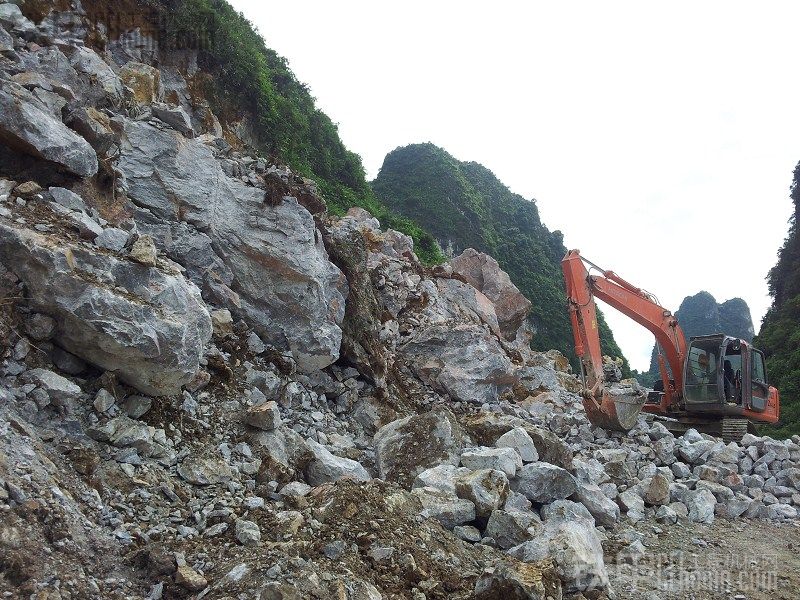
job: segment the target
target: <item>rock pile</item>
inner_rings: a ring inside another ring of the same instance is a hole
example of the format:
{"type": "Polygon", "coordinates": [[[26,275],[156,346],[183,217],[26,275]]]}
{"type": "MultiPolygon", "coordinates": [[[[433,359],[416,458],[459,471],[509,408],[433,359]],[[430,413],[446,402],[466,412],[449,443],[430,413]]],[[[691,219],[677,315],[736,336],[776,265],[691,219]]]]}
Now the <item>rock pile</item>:
{"type": "Polygon", "coordinates": [[[94,50],[80,3],[32,23],[16,5],[0,1],[0,591],[8,597],[115,598],[251,597],[272,598],[548,598],[613,596],[606,560],[643,555],[649,540],[635,528],[639,522],[696,527],[720,519],[795,520],[800,502],[800,439],[780,441],[750,435],[731,445],[692,430],[676,438],[661,423],[641,418],[629,434],[608,433],[587,423],[567,360],[558,353],[530,351],[529,304],[491,257],[471,250],[432,270],[418,263],[410,237],[388,229],[360,208],[333,219],[312,182],[231,144],[240,129],[220,122],[186,81],[186,57],[172,54],[134,29],[94,50]]]}

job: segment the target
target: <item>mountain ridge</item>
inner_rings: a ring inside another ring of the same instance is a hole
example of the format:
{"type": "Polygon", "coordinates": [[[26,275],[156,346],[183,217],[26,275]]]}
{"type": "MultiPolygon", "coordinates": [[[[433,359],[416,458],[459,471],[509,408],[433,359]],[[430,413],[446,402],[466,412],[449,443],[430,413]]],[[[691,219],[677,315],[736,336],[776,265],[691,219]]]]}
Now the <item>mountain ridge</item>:
{"type": "MultiPolygon", "coordinates": [[[[460,161],[438,146],[429,142],[400,147],[387,154],[382,167],[372,184],[376,196],[394,211],[418,223],[433,235],[448,255],[457,253],[469,247],[492,255],[509,274],[515,284],[533,303],[534,347],[539,349],[554,348],[569,356],[573,355],[573,338],[567,312],[560,262],[566,252],[561,231],[550,231],[542,222],[535,202],[513,192],[488,168],[474,161],[460,161]]],[[[602,315],[599,324],[605,353],[624,358],[624,374],[629,375],[629,366],[602,315]]]]}

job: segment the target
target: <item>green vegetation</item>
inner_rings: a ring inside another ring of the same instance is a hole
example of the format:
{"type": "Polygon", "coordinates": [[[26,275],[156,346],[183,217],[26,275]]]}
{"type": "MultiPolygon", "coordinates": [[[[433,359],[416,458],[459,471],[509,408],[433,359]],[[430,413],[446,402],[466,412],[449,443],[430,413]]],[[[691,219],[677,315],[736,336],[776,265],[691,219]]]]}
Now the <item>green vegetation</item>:
{"type": "Polygon", "coordinates": [[[779,426],[764,428],[769,435],[785,437],[800,433],[800,236],[797,229],[800,212],[800,162],[795,169],[790,193],[794,204],[794,212],[790,219],[789,233],[779,254],[778,262],[770,271],[767,279],[773,302],[763,321],[761,330],[754,343],[767,357],[768,376],[771,384],[779,389],[781,397],[781,420],[779,426]]]}
{"type": "MultiPolygon", "coordinates": [[[[740,298],[734,298],[720,304],[716,300],[709,292],[702,291],[693,296],[687,296],[682,302],[675,315],[687,340],[694,336],[722,333],[741,338],[749,342],[753,339],[754,329],[749,308],[745,301],[740,298]]],[[[655,381],[661,379],[658,366],[656,348],[654,347],[649,371],[637,375],[637,379],[644,385],[652,387],[655,381]]]]}
{"type": "Polygon", "coordinates": [[[296,171],[317,181],[332,213],[343,215],[351,206],[359,206],[368,210],[386,226],[402,231],[413,238],[418,256],[426,265],[442,262],[443,256],[433,237],[409,219],[393,214],[375,198],[366,180],[360,157],[346,148],[340,139],[336,125],[317,108],[307,86],[299,82],[283,57],[267,47],[265,41],[248,20],[223,0],[162,0],[160,20],[162,45],[178,48],[198,47],[200,67],[210,76],[195,82],[223,122],[237,120],[246,114],[254,116],[259,151],[266,156],[289,165],[296,171]]]}
{"type": "MultiPolygon", "coordinates": [[[[534,347],[541,350],[556,348],[569,357],[573,355],[572,331],[567,312],[560,262],[566,252],[561,232],[548,230],[542,223],[535,203],[511,192],[490,170],[474,162],[460,162],[440,148],[428,143],[399,148],[387,155],[380,173],[372,185],[376,195],[392,209],[420,224],[436,238],[441,245],[457,253],[468,247],[491,254],[533,304],[532,317],[535,328],[534,347]]],[[[616,356],[623,356],[604,320],[600,315],[599,322],[604,352],[616,356]]],[[[626,360],[623,369],[627,377],[630,372],[626,360]]]]}

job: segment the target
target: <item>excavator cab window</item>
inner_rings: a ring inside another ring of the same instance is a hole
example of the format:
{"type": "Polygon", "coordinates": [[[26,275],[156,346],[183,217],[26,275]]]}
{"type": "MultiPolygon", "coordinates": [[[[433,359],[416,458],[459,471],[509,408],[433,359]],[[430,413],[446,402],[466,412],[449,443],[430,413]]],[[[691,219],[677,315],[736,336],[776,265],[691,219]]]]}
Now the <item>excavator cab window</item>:
{"type": "Polygon", "coordinates": [[[723,382],[725,398],[726,402],[732,402],[740,405],[742,401],[742,348],[740,340],[734,340],[728,342],[725,348],[725,353],[723,363],[723,382]]]}
{"type": "Polygon", "coordinates": [[[685,382],[684,397],[687,402],[706,403],[719,401],[718,371],[721,367],[720,358],[720,346],[718,338],[710,340],[693,340],[688,352],[685,373],[685,382]]]}
{"type": "Polygon", "coordinates": [[[751,409],[761,411],[766,410],[769,394],[769,390],[763,354],[759,350],[751,349],[750,353],[751,371],[750,375],[751,383],[751,409]]]}

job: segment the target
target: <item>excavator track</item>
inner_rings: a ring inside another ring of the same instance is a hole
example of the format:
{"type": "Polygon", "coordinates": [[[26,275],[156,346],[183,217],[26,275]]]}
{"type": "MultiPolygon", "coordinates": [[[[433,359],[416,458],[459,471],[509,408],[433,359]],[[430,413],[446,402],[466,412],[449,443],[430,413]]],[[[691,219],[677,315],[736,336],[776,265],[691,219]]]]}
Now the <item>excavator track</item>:
{"type": "Polygon", "coordinates": [[[734,442],[739,443],[748,431],[748,425],[749,421],[747,419],[739,418],[726,417],[722,419],[721,428],[721,436],[724,442],[727,443],[734,442]]]}

